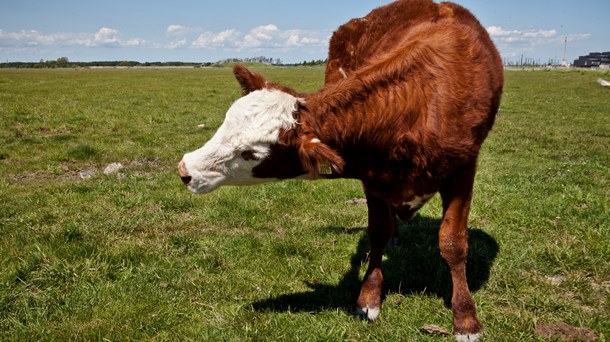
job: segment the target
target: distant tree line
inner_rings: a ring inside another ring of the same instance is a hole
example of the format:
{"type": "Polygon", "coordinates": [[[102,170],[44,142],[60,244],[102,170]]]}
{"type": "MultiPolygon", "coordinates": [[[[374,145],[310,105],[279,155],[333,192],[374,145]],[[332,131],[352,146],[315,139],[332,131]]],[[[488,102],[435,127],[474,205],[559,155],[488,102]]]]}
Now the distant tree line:
{"type": "Polygon", "coordinates": [[[230,58],[211,64],[217,64],[240,63],[258,63],[270,65],[287,66],[312,66],[324,65],[328,62],[326,59],[322,60],[317,60],[305,61],[298,63],[283,63],[281,59],[277,58],[277,59],[265,57],[266,56],[257,56],[259,57],[237,58],[230,58]]]}
{"type": "Polygon", "coordinates": [[[145,63],[134,61],[103,61],[81,62],[72,62],[66,57],[61,57],[55,60],[41,60],[38,62],[12,62],[0,63],[0,68],[66,68],[89,67],[133,67],[140,66],[144,67],[149,66],[153,67],[158,66],[193,66],[193,67],[202,65],[202,63],[186,62],[143,62],[145,63]]]}
{"type": "MultiPolygon", "coordinates": [[[[51,68],[106,67],[221,67],[227,64],[240,63],[257,63],[269,65],[284,66],[322,66],[327,63],[327,59],[312,60],[295,63],[284,63],[280,58],[271,58],[263,56],[239,58],[229,58],[214,62],[148,62],[126,61],[103,61],[81,62],[72,62],[66,57],[61,57],[54,60],[41,60],[38,62],[10,62],[0,63],[0,68],[51,68]]],[[[552,66],[561,65],[560,61],[556,59],[550,59],[544,62],[539,59],[529,58],[522,56],[517,60],[503,59],[504,66],[552,66]]]]}
{"type": "Polygon", "coordinates": [[[282,63],[280,59],[269,58],[264,56],[256,56],[258,57],[236,58],[230,58],[219,61],[215,64],[239,63],[258,63],[272,65],[281,65],[282,63]]]}
{"type": "Polygon", "coordinates": [[[295,64],[291,64],[291,65],[314,66],[324,65],[327,63],[327,59],[324,60],[317,60],[305,61],[299,64],[300,63],[295,64]]]}
{"type": "Polygon", "coordinates": [[[270,58],[262,56],[257,57],[241,58],[230,58],[215,62],[206,62],[202,63],[194,62],[148,62],[126,61],[103,61],[81,62],[72,62],[66,57],[61,57],[54,60],[41,60],[38,62],[12,62],[0,63],[0,68],[61,68],[114,67],[202,67],[221,66],[232,63],[258,63],[270,65],[285,66],[312,66],[325,65],[328,60],[318,60],[304,61],[300,63],[283,63],[281,59],[270,58]]]}

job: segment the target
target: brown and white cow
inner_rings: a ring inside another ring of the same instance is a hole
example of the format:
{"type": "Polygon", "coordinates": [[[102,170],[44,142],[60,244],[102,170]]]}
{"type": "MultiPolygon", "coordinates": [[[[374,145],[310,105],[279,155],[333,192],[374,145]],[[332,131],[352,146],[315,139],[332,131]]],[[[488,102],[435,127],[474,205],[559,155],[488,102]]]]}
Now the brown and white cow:
{"type": "Polygon", "coordinates": [[[478,340],[481,328],[466,279],[467,223],[479,150],[494,122],[499,106],[503,83],[503,71],[499,55],[487,33],[472,14],[460,6],[450,3],[436,4],[429,0],[402,0],[374,10],[366,17],[352,20],[338,29],[331,38],[325,85],[318,93],[301,95],[294,90],[271,82],[239,65],[233,69],[245,95],[229,108],[224,122],[213,137],[201,149],[185,154],[179,165],[179,174],[189,190],[195,193],[207,193],[223,185],[249,185],[290,178],[354,178],[362,181],[369,211],[368,233],[370,242],[370,260],[357,303],[358,314],[371,320],[376,319],[380,311],[383,279],[380,267],[385,246],[397,232],[396,216],[407,220],[438,191],[442,195],[443,217],[439,234],[440,251],[450,268],[453,285],[452,303],[454,332],[458,340],[478,340]]]}

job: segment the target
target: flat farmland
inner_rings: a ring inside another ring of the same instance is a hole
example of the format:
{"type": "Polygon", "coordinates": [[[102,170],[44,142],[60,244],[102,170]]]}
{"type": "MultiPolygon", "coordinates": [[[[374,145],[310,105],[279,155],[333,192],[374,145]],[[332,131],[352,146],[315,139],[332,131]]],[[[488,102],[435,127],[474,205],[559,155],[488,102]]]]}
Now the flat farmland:
{"type": "MultiPolygon", "coordinates": [[[[436,245],[442,209],[438,195],[410,222],[400,224],[401,243],[384,256],[385,295],[380,319],[370,324],[354,316],[354,304],[367,262],[366,206],[349,200],[364,197],[357,180],[289,181],[253,187],[228,187],[200,197],[187,192],[177,175],[176,165],[184,153],[200,147],[218,129],[230,104],[241,95],[229,68],[197,69],[78,69],[34,70],[0,69],[0,341],[48,340],[256,341],[450,341],[453,337],[424,334],[419,328],[430,324],[451,330],[450,277],[436,245]]],[[[610,90],[596,84],[597,77],[610,79],[609,72],[573,71],[507,71],[501,113],[481,152],[469,225],[468,275],[487,341],[544,341],[547,332],[565,330],[582,339],[593,334],[600,341],[610,340],[610,90]]],[[[253,67],[271,80],[311,93],[323,85],[324,68],[253,67]]]]}

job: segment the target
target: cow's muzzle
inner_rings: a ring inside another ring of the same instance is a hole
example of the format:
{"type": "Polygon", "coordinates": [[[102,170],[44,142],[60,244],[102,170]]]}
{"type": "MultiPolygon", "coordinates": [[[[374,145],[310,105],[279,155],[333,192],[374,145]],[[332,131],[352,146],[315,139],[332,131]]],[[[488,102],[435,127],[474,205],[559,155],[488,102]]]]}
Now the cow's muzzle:
{"type": "Polygon", "coordinates": [[[192,177],[188,174],[184,161],[181,161],[178,165],[178,172],[181,179],[184,184],[188,186],[191,182],[192,181],[192,177]]]}

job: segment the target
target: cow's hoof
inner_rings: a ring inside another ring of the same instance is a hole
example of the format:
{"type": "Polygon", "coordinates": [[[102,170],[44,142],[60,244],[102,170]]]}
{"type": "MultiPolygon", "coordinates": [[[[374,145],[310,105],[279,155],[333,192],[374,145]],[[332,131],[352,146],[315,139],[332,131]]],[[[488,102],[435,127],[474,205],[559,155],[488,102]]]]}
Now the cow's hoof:
{"type": "Polygon", "coordinates": [[[477,342],[481,340],[481,333],[478,333],[474,334],[456,334],[455,337],[456,341],[459,342],[477,342]]]}
{"type": "Polygon", "coordinates": [[[358,316],[362,319],[367,319],[371,321],[372,321],[376,320],[379,315],[381,309],[377,308],[371,308],[367,306],[363,308],[358,307],[356,308],[358,316]]]}

